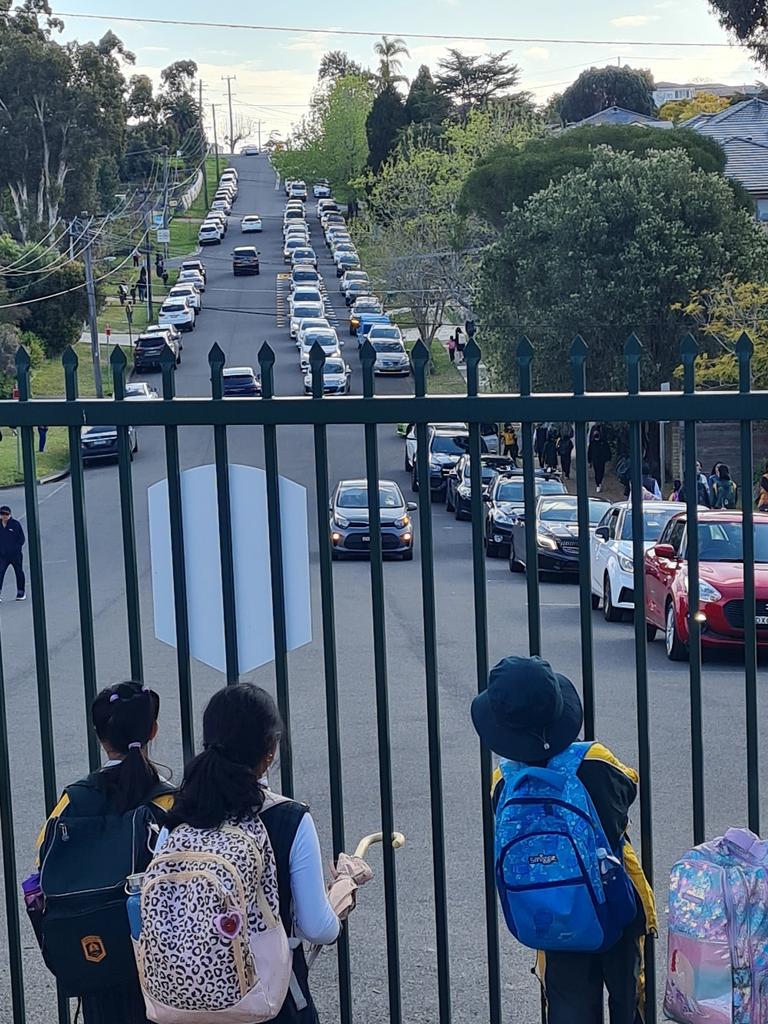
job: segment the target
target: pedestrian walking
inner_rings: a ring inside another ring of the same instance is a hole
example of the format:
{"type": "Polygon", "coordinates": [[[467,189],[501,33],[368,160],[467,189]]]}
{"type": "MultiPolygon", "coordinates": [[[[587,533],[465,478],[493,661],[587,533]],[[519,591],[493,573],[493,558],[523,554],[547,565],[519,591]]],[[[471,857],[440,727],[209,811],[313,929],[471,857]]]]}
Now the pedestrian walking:
{"type": "Polygon", "coordinates": [[[451,363],[455,363],[457,344],[455,335],[452,334],[449,338],[447,344],[447,349],[449,357],[451,363]]]}
{"type": "Polygon", "coordinates": [[[560,437],[558,444],[558,453],[563,474],[566,479],[570,479],[570,474],[572,458],[572,454],[574,446],[572,438],[568,435],[560,437]]]}
{"type": "Polygon", "coordinates": [[[47,439],[48,427],[46,426],[38,426],[38,449],[40,453],[44,453],[47,439]]]}
{"type": "Polygon", "coordinates": [[[493,776],[492,797],[495,810],[498,892],[507,925],[522,944],[540,951],[539,975],[547,1002],[547,1024],[598,1024],[603,1021],[604,987],[607,991],[610,1024],[635,1024],[643,1018],[643,937],[656,931],[655,899],[627,835],[630,809],[636,799],[640,782],[637,771],[621,762],[604,744],[577,741],[583,725],[583,706],[573,683],[540,658],[512,656],[501,661],[491,670],[486,690],[472,701],[471,720],[484,745],[502,758],[493,776]],[[588,879],[579,900],[563,898],[564,885],[573,885],[574,863],[581,878],[588,879]]]}
{"type": "Polygon", "coordinates": [[[534,451],[538,458],[540,468],[544,467],[544,449],[548,436],[548,424],[541,423],[536,429],[534,437],[534,451]]]}
{"type": "Polygon", "coordinates": [[[461,327],[457,327],[455,332],[456,348],[461,362],[465,361],[464,353],[465,345],[461,327]]]}
{"type": "Polygon", "coordinates": [[[642,476],[643,500],[661,500],[662,497],[659,482],[651,473],[650,467],[647,463],[643,463],[642,468],[642,476]]]}
{"type": "Polygon", "coordinates": [[[606,464],[612,460],[611,446],[604,438],[601,429],[597,428],[593,430],[587,453],[588,464],[594,469],[596,492],[601,493],[606,464]]]}
{"type": "Polygon", "coordinates": [[[162,279],[164,271],[164,258],[162,254],[158,252],[155,258],[155,264],[156,276],[161,279],[162,279]]]}
{"type": "Polygon", "coordinates": [[[139,301],[144,302],[146,298],[147,290],[145,279],[140,279],[137,284],[139,301]]]}
{"type": "Polygon", "coordinates": [[[139,266],[140,256],[138,248],[133,249],[132,257],[133,267],[136,268],[139,266]]]}
{"type": "Polygon", "coordinates": [[[557,447],[557,437],[555,429],[550,429],[544,446],[543,457],[544,468],[551,472],[556,472],[558,460],[557,447]]]}
{"type": "Polygon", "coordinates": [[[23,528],[20,522],[12,517],[11,508],[7,505],[1,505],[0,510],[0,591],[9,565],[13,568],[16,581],[16,601],[22,601],[26,599],[25,590],[25,577],[23,569],[23,548],[26,539],[23,528]]]}
{"type": "Polygon", "coordinates": [[[117,290],[118,292],[118,297],[121,307],[124,307],[128,297],[128,291],[124,283],[120,283],[117,290]]]}
{"type": "Polygon", "coordinates": [[[759,480],[756,504],[758,512],[768,512],[768,462],[766,462],[759,480]]]}
{"type": "Polygon", "coordinates": [[[728,466],[724,464],[719,464],[718,469],[718,475],[713,488],[712,499],[712,508],[717,509],[736,509],[738,501],[738,489],[736,483],[731,479],[728,466]]]}
{"type": "Polygon", "coordinates": [[[137,286],[135,282],[131,285],[130,292],[131,304],[135,306],[137,295],[137,286]]]}
{"type": "Polygon", "coordinates": [[[31,921],[46,953],[46,960],[65,990],[80,997],[83,1024],[147,1024],[146,1009],[126,928],[126,896],[109,903],[88,903],[88,894],[121,871],[137,873],[147,867],[158,830],[173,802],[174,788],[163,781],[148,754],[148,746],[158,733],[159,695],[138,682],[122,682],[99,691],[91,707],[91,723],[107,758],[105,767],[68,786],[45,826],[38,843],[38,862],[47,864],[43,879],[37,873],[23,883],[31,921]],[[97,988],[104,980],[100,972],[90,989],[88,943],[94,944],[91,964],[98,965],[98,954],[109,956],[110,986],[97,988]],[[46,878],[61,896],[60,882],[66,894],[67,911],[58,910],[47,922],[46,878]],[[56,844],[57,824],[69,823],[65,832],[67,845],[56,844]],[[40,906],[30,905],[30,891],[36,882],[40,906]],[[135,832],[133,821],[129,832],[124,825],[132,817],[138,827],[135,832]],[[94,934],[96,924],[105,930],[94,934]],[[77,853],[82,853],[82,865],[78,862],[77,853]],[[86,874],[99,871],[99,878],[86,874]],[[137,834],[143,840],[135,845],[137,834]]]}
{"type": "Polygon", "coordinates": [[[710,505],[713,506],[714,494],[714,488],[718,478],[720,463],[716,462],[712,467],[712,471],[707,480],[707,484],[710,494],[710,505]]]}
{"type": "Polygon", "coordinates": [[[507,422],[504,425],[501,436],[502,444],[502,454],[511,458],[516,466],[519,453],[519,447],[517,435],[511,423],[507,422]]]}
{"type": "MultiPolygon", "coordinates": [[[[700,507],[711,508],[711,500],[709,488],[705,482],[698,475],[696,481],[696,486],[697,502],[700,507]]],[[[683,503],[687,501],[687,491],[684,481],[679,488],[677,500],[683,503]]]]}
{"type": "Polygon", "coordinates": [[[163,268],[162,276],[163,284],[167,289],[168,284],[169,274],[166,268],[164,266],[163,268]]]}

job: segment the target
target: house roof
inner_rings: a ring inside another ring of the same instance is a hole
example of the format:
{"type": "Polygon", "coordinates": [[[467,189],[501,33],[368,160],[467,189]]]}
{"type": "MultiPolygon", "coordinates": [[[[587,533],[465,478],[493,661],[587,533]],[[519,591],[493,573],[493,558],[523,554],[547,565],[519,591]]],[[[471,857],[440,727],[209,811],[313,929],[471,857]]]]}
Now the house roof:
{"type": "Polygon", "coordinates": [[[726,154],[727,160],[725,172],[727,176],[740,182],[750,192],[768,193],[768,138],[763,142],[757,142],[751,139],[736,136],[721,141],[721,145],[726,154]]]}
{"type": "Polygon", "coordinates": [[[663,82],[657,82],[654,91],[677,89],[691,89],[698,93],[709,93],[727,98],[731,95],[756,93],[762,91],[765,87],[762,82],[746,83],[737,85],[718,83],[687,82],[683,83],[663,82]]]}
{"type": "Polygon", "coordinates": [[[768,142],[768,102],[757,98],[743,101],[715,114],[698,115],[683,123],[681,127],[692,128],[721,142],[726,139],[738,136],[761,142],[768,142]]]}
{"type": "Polygon", "coordinates": [[[572,123],[567,127],[571,128],[592,125],[640,125],[650,127],[666,129],[673,128],[673,123],[669,121],[662,121],[656,118],[616,106],[611,106],[588,117],[578,122],[572,123]]]}

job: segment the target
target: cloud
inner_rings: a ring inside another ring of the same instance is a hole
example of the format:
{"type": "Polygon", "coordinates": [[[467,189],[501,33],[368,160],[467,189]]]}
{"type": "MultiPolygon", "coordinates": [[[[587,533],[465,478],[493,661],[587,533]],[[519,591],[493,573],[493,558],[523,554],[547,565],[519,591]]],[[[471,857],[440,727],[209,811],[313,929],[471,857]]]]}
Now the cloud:
{"type": "Polygon", "coordinates": [[[332,47],[331,37],[330,33],[319,33],[291,37],[289,41],[281,45],[281,49],[302,53],[306,53],[318,60],[332,47]]]}
{"type": "Polygon", "coordinates": [[[548,60],[550,57],[550,51],[544,47],[534,46],[529,48],[525,52],[526,55],[534,59],[543,60],[548,60]]]}
{"type": "Polygon", "coordinates": [[[614,27],[622,28],[637,27],[641,27],[653,21],[658,19],[658,15],[646,15],[639,14],[635,15],[628,15],[610,19],[610,24],[614,27]]]}
{"type": "Polygon", "coordinates": [[[156,53],[169,52],[169,48],[164,46],[153,46],[142,46],[138,48],[140,52],[154,52],[156,53]]]}

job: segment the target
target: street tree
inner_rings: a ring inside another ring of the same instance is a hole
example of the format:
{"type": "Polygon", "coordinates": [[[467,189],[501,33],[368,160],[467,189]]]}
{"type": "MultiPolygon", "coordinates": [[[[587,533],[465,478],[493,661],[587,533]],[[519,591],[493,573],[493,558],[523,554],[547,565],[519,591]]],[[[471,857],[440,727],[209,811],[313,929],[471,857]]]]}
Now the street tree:
{"type": "Polygon", "coordinates": [[[367,163],[369,152],[366,124],[374,99],[372,86],[363,78],[351,74],[339,80],[329,94],[327,115],[325,119],[321,148],[323,174],[331,183],[339,199],[347,201],[356,197],[357,191],[353,183],[361,174],[367,163]]]}
{"type": "Polygon", "coordinates": [[[374,51],[379,58],[378,85],[382,91],[407,81],[406,77],[401,74],[403,56],[411,57],[404,39],[400,37],[390,37],[384,34],[381,40],[374,44],[374,51]]]}
{"type": "Polygon", "coordinates": [[[378,93],[374,100],[366,122],[366,131],[369,149],[368,165],[376,173],[389,156],[401,132],[407,123],[406,107],[400,94],[393,86],[389,86],[378,93]]]}
{"type": "Polygon", "coordinates": [[[722,25],[754,53],[763,64],[768,63],[768,0],[710,0],[710,4],[717,14],[722,25]]]}
{"type": "Polygon", "coordinates": [[[517,85],[519,80],[519,67],[507,60],[511,51],[484,56],[468,56],[453,48],[449,48],[447,56],[438,62],[440,72],[435,79],[438,90],[458,106],[464,117],[474,108],[484,105],[493,98],[507,93],[517,85]]]}
{"type": "Polygon", "coordinates": [[[659,110],[659,116],[661,120],[672,121],[676,124],[680,124],[699,114],[705,113],[710,114],[718,113],[730,107],[730,100],[724,97],[720,97],[710,93],[702,92],[689,99],[684,100],[670,101],[662,105],[659,110]]]}
{"type": "Polygon", "coordinates": [[[439,91],[427,65],[422,65],[411,83],[405,104],[407,117],[410,124],[421,126],[425,134],[435,136],[442,130],[443,124],[453,111],[450,99],[439,91]]]}
{"type": "Polygon", "coordinates": [[[655,112],[653,97],[654,82],[651,73],[646,70],[637,70],[625,65],[621,67],[612,66],[597,68],[593,67],[581,73],[574,83],[565,90],[562,96],[560,113],[563,123],[575,123],[612,106],[624,108],[640,114],[651,115],[655,112]]]}
{"type": "Polygon", "coordinates": [[[336,50],[325,53],[321,59],[318,72],[318,81],[331,84],[348,75],[354,75],[365,78],[369,73],[357,62],[352,59],[345,51],[336,50]]]}
{"type": "Polygon", "coordinates": [[[573,170],[586,168],[592,164],[602,145],[641,157],[658,150],[680,149],[687,153],[694,166],[707,171],[722,172],[725,167],[725,153],[714,140],[688,129],[650,131],[644,127],[624,125],[620,126],[585,126],[559,134],[530,139],[522,147],[508,144],[497,148],[471,172],[463,189],[462,207],[483,218],[499,229],[503,226],[506,213],[517,206],[522,206],[529,197],[561,179],[573,170]]]}
{"type": "Polygon", "coordinates": [[[678,360],[680,316],[675,307],[696,291],[716,286],[730,272],[736,281],[763,281],[768,259],[768,240],[752,215],[741,206],[723,176],[698,170],[681,150],[651,153],[644,159],[602,148],[589,167],[571,172],[509,213],[499,241],[490,247],[483,259],[480,320],[483,325],[483,353],[496,387],[513,388],[516,377],[514,343],[521,334],[528,334],[536,345],[535,378],[545,390],[567,389],[572,381],[567,351],[572,336],[581,332],[590,347],[588,386],[590,390],[620,390],[627,385],[622,350],[625,338],[635,330],[643,343],[643,385],[652,389],[671,377],[678,360]]]}

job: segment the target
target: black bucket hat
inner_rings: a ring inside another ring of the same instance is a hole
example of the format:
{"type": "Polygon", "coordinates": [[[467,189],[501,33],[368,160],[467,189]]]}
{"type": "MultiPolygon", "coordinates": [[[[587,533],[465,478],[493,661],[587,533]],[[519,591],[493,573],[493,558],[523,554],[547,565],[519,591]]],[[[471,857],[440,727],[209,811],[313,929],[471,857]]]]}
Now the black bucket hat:
{"type": "Polygon", "coordinates": [[[502,660],[491,670],[487,689],[472,700],[471,711],[473,724],[483,743],[497,754],[507,759],[526,762],[546,761],[563,751],[578,737],[583,721],[583,709],[578,692],[567,677],[554,671],[548,662],[538,657],[511,656],[502,660]]]}

